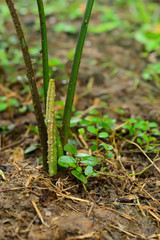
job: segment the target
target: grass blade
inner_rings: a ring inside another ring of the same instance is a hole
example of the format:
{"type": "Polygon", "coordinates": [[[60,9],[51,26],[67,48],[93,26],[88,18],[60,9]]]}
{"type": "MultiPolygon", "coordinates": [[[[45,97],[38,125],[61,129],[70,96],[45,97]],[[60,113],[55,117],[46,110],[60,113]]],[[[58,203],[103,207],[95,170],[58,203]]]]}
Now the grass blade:
{"type": "Polygon", "coordinates": [[[78,38],[76,49],[73,62],[71,74],[69,83],[66,101],[64,111],[62,125],[62,140],[63,146],[67,143],[68,139],[69,130],[71,114],[72,104],[73,106],[73,101],[77,79],[80,62],[86,34],[89,21],[93,5],[94,1],[95,0],[88,0],[87,3],[86,8],[82,22],[81,27],[78,38]]]}

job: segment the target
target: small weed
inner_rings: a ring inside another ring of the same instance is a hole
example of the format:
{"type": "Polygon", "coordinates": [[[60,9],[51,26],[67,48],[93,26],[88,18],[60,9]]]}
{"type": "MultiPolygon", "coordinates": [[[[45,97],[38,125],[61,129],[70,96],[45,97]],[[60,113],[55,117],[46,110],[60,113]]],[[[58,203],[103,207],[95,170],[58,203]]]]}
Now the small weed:
{"type": "Polygon", "coordinates": [[[101,23],[95,26],[90,25],[88,31],[91,33],[95,33],[97,34],[113,30],[119,27],[123,24],[122,23],[115,11],[116,10],[112,7],[106,7],[98,5],[97,7],[98,9],[101,13],[99,18],[100,22],[101,23]]]}
{"type": "Polygon", "coordinates": [[[4,96],[3,96],[1,97],[0,98],[0,112],[5,111],[7,108],[12,107],[19,107],[20,105],[20,103],[17,99],[13,98],[8,99],[4,96]]]}
{"type": "MultiPolygon", "coordinates": [[[[156,151],[157,141],[158,140],[154,137],[159,134],[158,126],[157,123],[153,122],[145,121],[144,120],[140,118],[135,118],[137,119],[132,119],[126,120],[127,122],[122,128],[125,130],[128,130],[129,134],[130,138],[131,136],[131,141],[135,142],[136,141],[140,146],[144,148],[146,152],[149,151],[153,150],[156,151]]],[[[123,134],[127,134],[127,132],[126,131],[124,132],[123,130],[123,134]]]]}
{"type": "Polygon", "coordinates": [[[155,64],[151,63],[153,64],[148,64],[143,73],[142,72],[142,77],[146,80],[150,82],[152,85],[154,81],[155,86],[159,88],[160,86],[160,63],[153,63],[155,64]]]}
{"type": "Polygon", "coordinates": [[[27,154],[32,152],[41,147],[38,145],[32,145],[30,146],[29,147],[25,149],[24,154],[27,154]]]}
{"type": "Polygon", "coordinates": [[[58,164],[63,167],[72,169],[71,171],[72,175],[73,175],[83,183],[85,184],[88,182],[88,178],[91,176],[93,177],[98,176],[93,167],[97,165],[98,163],[98,159],[95,157],[89,155],[83,154],[78,154],[76,149],[75,146],[69,143],[64,146],[64,150],[73,156],[64,155],[66,156],[61,156],[58,160],[58,164]]]}

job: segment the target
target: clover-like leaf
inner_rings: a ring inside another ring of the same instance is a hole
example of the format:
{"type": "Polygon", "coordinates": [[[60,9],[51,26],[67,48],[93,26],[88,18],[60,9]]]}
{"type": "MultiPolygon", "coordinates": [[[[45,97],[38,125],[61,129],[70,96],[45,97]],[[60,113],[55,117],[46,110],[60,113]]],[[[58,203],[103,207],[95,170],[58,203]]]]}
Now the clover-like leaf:
{"type": "Polygon", "coordinates": [[[94,134],[97,134],[98,133],[98,129],[93,126],[88,126],[87,129],[88,131],[94,134]]]}
{"type": "Polygon", "coordinates": [[[76,161],[73,157],[69,156],[61,156],[58,160],[58,164],[63,167],[67,167],[65,168],[70,167],[76,168],[76,161]]]}
{"type": "Polygon", "coordinates": [[[89,166],[94,166],[98,164],[98,159],[96,157],[90,156],[84,156],[86,157],[81,157],[81,163],[82,163],[89,166]]]}
{"type": "Polygon", "coordinates": [[[87,183],[87,180],[84,175],[75,170],[72,170],[71,173],[78,179],[85,184],[87,183]]]}
{"type": "Polygon", "coordinates": [[[65,151],[70,153],[74,155],[78,154],[77,153],[77,151],[74,145],[69,143],[65,145],[64,148],[65,151]]]}
{"type": "Polygon", "coordinates": [[[87,166],[85,169],[84,173],[86,173],[84,174],[88,176],[91,175],[93,172],[93,167],[91,166],[87,166]]]}
{"type": "Polygon", "coordinates": [[[101,132],[98,134],[99,138],[105,138],[109,137],[109,134],[106,132],[101,132]]]}

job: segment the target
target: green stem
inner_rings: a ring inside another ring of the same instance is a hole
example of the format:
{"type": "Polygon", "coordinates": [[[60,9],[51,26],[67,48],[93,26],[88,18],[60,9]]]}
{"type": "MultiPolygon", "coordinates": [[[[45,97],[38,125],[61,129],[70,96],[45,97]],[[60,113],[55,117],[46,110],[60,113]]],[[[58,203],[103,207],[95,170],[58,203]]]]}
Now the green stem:
{"type": "Polygon", "coordinates": [[[88,0],[87,3],[86,8],[82,22],[81,27],[79,34],[76,48],[73,62],[71,74],[68,89],[67,94],[64,111],[62,125],[62,138],[63,146],[67,143],[68,139],[70,122],[72,105],[73,105],[73,101],[77,79],[80,62],[85,38],[88,25],[92,9],[94,1],[95,0],[88,0]]]}
{"type": "MultiPolygon", "coordinates": [[[[46,22],[45,18],[45,14],[44,9],[43,0],[37,0],[38,9],[39,13],[40,22],[41,32],[41,36],[42,50],[43,68],[43,80],[44,90],[45,106],[46,108],[46,103],[48,87],[49,83],[49,74],[48,57],[48,52],[47,35],[46,22]]],[[[57,144],[58,158],[63,155],[63,151],[62,144],[60,140],[59,134],[57,128],[56,129],[56,134],[57,144]]]]}
{"type": "MultiPolygon", "coordinates": [[[[44,8],[43,4],[43,0],[37,0],[38,9],[39,13],[40,24],[41,28],[41,35],[42,49],[43,67],[43,82],[44,90],[45,106],[46,108],[46,103],[47,95],[49,80],[49,74],[48,57],[48,52],[47,35],[46,22],[44,8]]],[[[63,156],[63,151],[62,144],[60,140],[59,134],[57,128],[56,129],[56,134],[57,144],[58,158],[61,156],[63,156]]]]}
{"type": "Polygon", "coordinates": [[[44,93],[45,105],[46,107],[46,102],[48,86],[49,82],[49,75],[48,58],[48,52],[47,35],[46,24],[44,8],[43,4],[43,0],[37,0],[38,9],[39,13],[40,24],[41,32],[41,36],[42,50],[43,68],[43,79],[44,93]]]}
{"type": "Polygon", "coordinates": [[[62,142],[61,141],[59,135],[58,129],[56,127],[56,135],[57,149],[57,159],[60,159],[58,158],[64,155],[62,142]]]}
{"type": "Polygon", "coordinates": [[[53,79],[50,79],[48,90],[47,98],[46,113],[47,128],[48,136],[48,159],[49,171],[49,175],[52,176],[57,174],[57,150],[56,133],[56,129],[55,110],[55,83],[53,79]]]}
{"type": "Polygon", "coordinates": [[[28,80],[29,80],[32,98],[34,109],[38,127],[41,145],[41,149],[43,161],[43,170],[46,171],[47,171],[48,167],[47,162],[47,133],[46,126],[44,122],[44,118],[42,112],[37,89],[34,72],[33,69],[31,59],[23,32],[21,27],[21,23],[20,22],[12,1],[13,0],[6,0],[6,2],[10,11],[12,18],[19,40],[26,68],[28,80]]]}

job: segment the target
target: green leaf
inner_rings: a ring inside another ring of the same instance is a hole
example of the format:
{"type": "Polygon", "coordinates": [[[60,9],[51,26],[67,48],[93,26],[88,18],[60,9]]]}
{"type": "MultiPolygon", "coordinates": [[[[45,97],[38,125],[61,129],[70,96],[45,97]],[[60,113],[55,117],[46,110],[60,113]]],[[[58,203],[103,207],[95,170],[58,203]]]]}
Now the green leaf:
{"type": "Polygon", "coordinates": [[[34,151],[38,148],[40,147],[37,145],[32,145],[28,147],[24,152],[24,154],[27,154],[34,151]]]}
{"type": "Polygon", "coordinates": [[[98,164],[98,159],[96,157],[90,156],[86,156],[81,158],[81,163],[82,163],[89,166],[94,166],[98,164]]]}
{"type": "Polygon", "coordinates": [[[100,171],[102,172],[106,170],[106,167],[101,167],[101,170],[100,171]]]}
{"type": "Polygon", "coordinates": [[[99,113],[100,112],[96,109],[91,109],[88,113],[92,115],[98,115],[99,113]]]}
{"type": "Polygon", "coordinates": [[[39,134],[39,132],[37,126],[28,126],[27,128],[33,131],[37,134],[39,134]]]}
{"type": "Polygon", "coordinates": [[[98,131],[98,129],[93,126],[89,126],[88,125],[87,130],[92,133],[97,135],[98,131]]]}
{"type": "Polygon", "coordinates": [[[132,118],[130,120],[129,118],[129,123],[132,123],[130,124],[135,123],[138,121],[136,119],[132,118]]]}
{"type": "Polygon", "coordinates": [[[82,172],[82,168],[78,166],[76,169],[77,172],[82,172]]]}
{"type": "Polygon", "coordinates": [[[86,119],[87,120],[91,122],[93,124],[100,124],[101,122],[101,118],[94,116],[87,116],[86,119]]]}
{"type": "Polygon", "coordinates": [[[151,128],[154,127],[158,127],[158,124],[154,122],[150,122],[149,124],[148,122],[148,126],[151,128]]]}
{"type": "Polygon", "coordinates": [[[113,152],[109,151],[107,154],[107,157],[111,159],[115,156],[114,155],[113,152]]]}
{"type": "Polygon", "coordinates": [[[140,122],[135,124],[134,127],[134,128],[139,129],[143,131],[149,130],[148,129],[148,125],[147,127],[144,121],[142,121],[140,122]]]}
{"type": "Polygon", "coordinates": [[[59,22],[61,23],[56,24],[56,26],[54,26],[53,30],[57,32],[63,32],[72,33],[73,34],[77,32],[77,30],[73,25],[67,24],[63,22],[59,22]]]}
{"type": "Polygon", "coordinates": [[[98,136],[100,137],[98,138],[106,138],[110,135],[106,132],[100,132],[98,136]]]}
{"type": "Polygon", "coordinates": [[[69,156],[61,156],[58,160],[58,164],[63,167],[67,167],[65,168],[70,167],[76,168],[76,161],[73,157],[69,156]]]}
{"type": "Polygon", "coordinates": [[[14,98],[10,98],[8,102],[8,105],[11,106],[19,107],[20,104],[18,100],[14,98]]]}
{"type": "Polygon", "coordinates": [[[138,138],[137,139],[137,143],[138,141],[139,145],[142,145],[143,143],[142,139],[138,138]]]}
{"type": "Polygon", "coordinates": [[[114,149],[113,146],[109,146],[108,149],[109,150],[113,150],[114,149]]]}
{"type": "Polygon", "coordinates": [[[100,146],[102,146],[106,149],[104,150],[108,150],[108,145],[106,143],[102,143],[100,144],[98,145],[100,146]]]}
{"type": "Polygon", "coordinates": [[[92,145],[91,148],[92,152],[94,152],[98,149],[97,146],[98,145],[92,145]]]}
{"type": "Polygon", "coordinates": [[[83,135],[85,132],[84,128],[80,128],[79,130],[78,128],[78,132],[83,135]]]}
{"type": "Polygon", "coordinates": [[[8,107],[8,103],[6,103],[0,102],[0,112],[1,112],[7,109],[8,107]]]}
{"type": "Polygon", "coordinates": [[[89,176],[93,176],[94,177],[99,176],[99,174],[95,172],[91,172],[93,173],[89,176]]]}
{"type": "Polygon", "coordinates": [[[92,33],[101,33],[105,32],[110,31],[116,28],[120,25],[120,22],[116,21],[118,22],[107,22],[100,24],[96,26],[89,26],[88,31],[92,33]]]}
{"type": "Polygon", "coordinates": [[[106,143],[102,143],[98,146],[103,146],[104,147],[106,151],[108,151],[110,146],[109,147],[106,143]]]}
{"type": "Polygon", "coordinates": [[[80,157],[91,156],[89,154],[83,153],[78,153],[74,156],[76,157],[80,157]]]}
{"type": "Polygon", "coordinates": [[[82,120],[77,118],[73,118],[75,117],[71,118],[70,125],[70,127],[78,126],[76,125],[82,121],[82,120]]]}
{"type": "Polygon", "coordinates": [[[74,155],[78,154],[77,153],[77,151],[74,145],[69,143],[65,145],[64,148],[65,151],[70,153],[74,155]]]}
{"type": "Polygon", "coordinates": [[[143,140],[144,139],[147,143],[149,143],[149,139],[147,135],[145,135],[145,134],[141,136],[143,140]]]}
{"type": "Polygon", "coordinates": [[[0,96],[0,101],[4,102],[5,100],[6,102],[6,96],[0,96]]]}
{"type": "Polygon", "coordinates": [[[38,164],[42,164],[43,162],[42,156],[38,158],[38,164]]]}
{"type": "Polygon", "coordinates": [[[91,166],[87,166],[85,169],[84,173],[86,173],[84,174],[88,176],[91,175],[93,172],[93,167],[91,166]]]}
{"type": "Polygon", "coordinates": [[[72,170],[71,173],[78,179],[85,184],[87,183],[87,180],[84,175],[80,173],[75,170],[72,170]]]}

